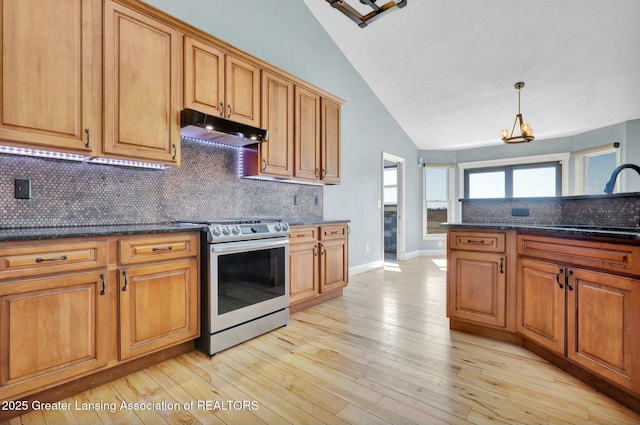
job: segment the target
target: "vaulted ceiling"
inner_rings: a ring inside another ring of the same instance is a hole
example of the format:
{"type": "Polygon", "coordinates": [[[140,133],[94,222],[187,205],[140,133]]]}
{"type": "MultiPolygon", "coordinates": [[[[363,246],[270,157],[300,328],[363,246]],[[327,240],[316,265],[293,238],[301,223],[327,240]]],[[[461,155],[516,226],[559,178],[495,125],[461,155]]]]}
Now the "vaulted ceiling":
{"type": "MultiPolygon", "coordinates": [[[[419,149],[460,149],[501,144],[500,129],[512,127],[517,109],[516,81],[524,81],[526,85],[522,90],[522,114],[534,129],[536,140],[566,136],[640,117],[640,0],[409,0],[406,7],[390,11],[363,29],[333,8],[324,0],[304,0],[306,5],[419,149]]],[[[350,4],[357,5],[359,0],[348,0],[350,4]]]]}

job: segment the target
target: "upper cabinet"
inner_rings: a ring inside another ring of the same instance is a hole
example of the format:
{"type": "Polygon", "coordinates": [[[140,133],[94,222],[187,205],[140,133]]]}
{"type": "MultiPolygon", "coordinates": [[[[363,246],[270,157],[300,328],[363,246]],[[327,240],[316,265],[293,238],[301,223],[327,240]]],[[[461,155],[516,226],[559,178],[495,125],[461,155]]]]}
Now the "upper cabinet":
{"type": "Polygon", "coordinates": [[[260,125],[260,68],[247,61],[243,60],[228,53],[213,44],[203,42],[187,36],[184,42],[185,49],[184,66],[185,77],[184,102],[185,107],[209,114],[218,116],[257,127],[260,125]]]}
{"type": "Polygon", "coordinates": [[[314,92],[299,86],[295,86],[295,165],[294,176],[298,178],[310,180],[318,180],[320,176],[320,96],[314,92]]]}
{"type": "Polygon", "coordinates": [[[339,184],[341,176],[341,107],[338,103],[322,98],[321,101],[321,147],[322,165],[320,178],[323,182],[333,184],[339,184]]]}
{"type": "Polygon", "coordinates": [[[1,35],[2,39],[1,48],[2,66],[1,83],[0,138],[17,146],[54,149],[60,151],[90,155],[101,139],[101,20],[102,0],[5,0],[0,3],[2,18],[1,35]]]}
{"type": "Polygon", "coordinates": [[[179,131],[179,112],[181,107],[182,83],[182,34],[173,28],[155,19],[114,2],[105,2],[104,37],[104,154],[130,158],[150,160],[163,163],[178,164],[180,140],[179,131]]]}

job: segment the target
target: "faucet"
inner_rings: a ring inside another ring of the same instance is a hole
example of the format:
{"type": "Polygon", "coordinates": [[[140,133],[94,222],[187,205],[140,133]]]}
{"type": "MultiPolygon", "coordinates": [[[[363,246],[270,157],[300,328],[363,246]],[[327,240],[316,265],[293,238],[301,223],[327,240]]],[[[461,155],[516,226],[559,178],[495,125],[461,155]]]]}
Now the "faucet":
{"type": "Polygon", "coordinates": [[[612,173],[609,180],[606,184],[603,192],[609,194],[613,193],[614,188],[616,180],[618,175],[623,169],[628,168],[633,168],[640,176],[640,166],[633,164],[627,163],[629,164],[623,164],[617,167],[612,173]]]}

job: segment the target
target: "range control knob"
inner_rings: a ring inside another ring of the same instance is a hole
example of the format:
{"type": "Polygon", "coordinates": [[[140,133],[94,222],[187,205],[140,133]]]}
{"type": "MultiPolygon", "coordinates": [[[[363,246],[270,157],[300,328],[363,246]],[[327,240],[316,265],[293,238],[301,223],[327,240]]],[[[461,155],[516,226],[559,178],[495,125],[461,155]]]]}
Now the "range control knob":
{"type": "Polygon", "coordinates": [[[280,231],[282,228],[281,224],[280,223],[276,223],[274,227],[274,228],[276,231],[280,231]]]}
{"type": "Polygon", "coordinates": [[[240,233],[240,227],[237,225],[232,228],[232,232],[235,236],[236,235],[240,233]]]}
{"type": "Polygon", "coordinates": [[[229,235],[230,234],[230,230],[228,226],[224,226],[222,229],[222,233],[225,235],[229,235]]]}
{"type": "Polygon", "coordinates": [[[289,230],[289,226],[287,222],[283,222],[282,225],[282,230],[285,231],[289,230]]]}
{"type": "Polygon", "coordinates": [[[218,226],[214,226],[211,231],[214,236],[220,236],[221,232],[220,227],[218,226]]]}

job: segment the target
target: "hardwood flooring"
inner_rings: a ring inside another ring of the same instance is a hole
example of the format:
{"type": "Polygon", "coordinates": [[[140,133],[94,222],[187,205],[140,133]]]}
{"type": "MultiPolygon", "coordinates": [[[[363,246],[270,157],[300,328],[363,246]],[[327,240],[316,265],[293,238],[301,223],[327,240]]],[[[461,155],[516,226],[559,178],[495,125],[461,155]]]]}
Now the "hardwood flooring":
{"type": "Polygon", "coordinates": [[[198,352],[191,352],[62,401],[72,408],[67,411],[33,411],[7,422],[11,424],[425,424],[639,424],[640,415],[629,410],[521,347],[449,330],[445,310],[445,259],[421,257],[352,277],[343,297],[292,315],[288,326],[229,349],[210,358],[198,352]],[[153,405],[122,406],[122,403],[157,403],[153,405]]]}

